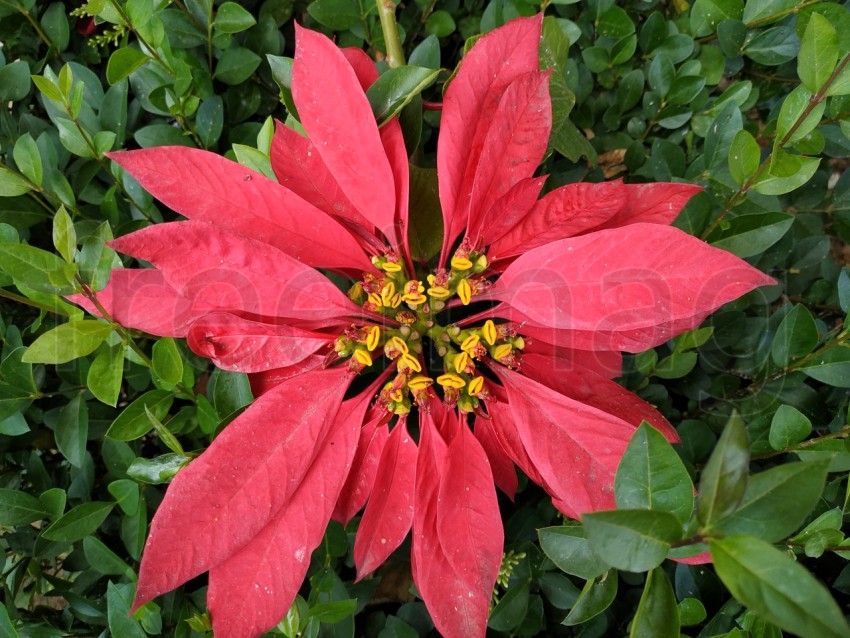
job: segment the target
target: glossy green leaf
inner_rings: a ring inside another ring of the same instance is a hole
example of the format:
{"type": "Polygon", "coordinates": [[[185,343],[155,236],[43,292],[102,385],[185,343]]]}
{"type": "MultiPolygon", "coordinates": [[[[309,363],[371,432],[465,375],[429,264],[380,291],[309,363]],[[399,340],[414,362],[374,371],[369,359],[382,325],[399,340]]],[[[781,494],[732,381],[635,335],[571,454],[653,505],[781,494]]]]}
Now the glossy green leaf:
{"type": "Polygon", "coordinates": [[[89,428],[89,419],[87,406],[81,394],[76,394],[60,411],[55,430],[55,438],[58,449],[72,465],[81,469],[86,459],[86,445],[89,428]]]}
{"type": "Polygon", "coordinates": [[[98,573],[104,575],[122,575],[132,579],[134,575],[133,569],[121,558],[101,541],[94,536],[88,536],[83,539],[83,548],[86,559],[94,570],[98,573]]]}
{"type": "Polygon", "coordinates": [[[747,0],[742,17],[744,23],[752,23],[757,21],[766,22],[772,20],[778,20],[785,15],[785,11],[793,7],[797,4],[797,0],[747,0]]]}
{"type": "Polygon", "coordinates": [[[106,598],[107,604],[107,615],[110,632],[114,636],[120,636],[124,638],[147,638],[146,634],[142,629],[135,617],[129,614],[133,597],[132,585],[116,585],[110,581],[107,586],[106,598]]]}
{"type": "Polygon", "coordinates": [[[237,33],[245,30],[255,25],[256,21],[252,14],[237,3],[228,1],[220,5],[217,9],[213,23],[213,27],[218,30],[225,33],[237,33]]]}
{"type": "Polygon", "coordinates": [[[698,357],[697,353],[693,352],[675,352],[657,363],[655,367],[652,371],[652,375],[664,379],[675,379],[683,377],[690,373],[696,365],[698,357]]]}
{"type": "Polygon", "coordinates": [[[581,527],[558,526],[539,529],[538,535],[541,548],[546,555],[558,568],[567,573],[588,580],[595,578],[608,570],[611,566],[592,551],[581,527]]]}
{"type": "Polygon", "coordinates": [[[437,10],[432,13],[427,18],[425,27],[427,32],[435,37],[440,38],[448,36],[456,30],[456,24],[451,14],[447,11],[441,10],[437,10]]]}
{"type": "Polygon", "coordinates": [[[144,394],[131,403],[112,423],[105,435],[115,440],[128,441],[136,439],[150,431],[153,427],[146,413],[146,408],[159,419],[164,418],[173,403],[174,397],[172,393],[164,390],[153,390],[144,394]]]}
{"type": "Polygon", "coordinates": [[[785,367],[802,357],[812,352],[817,345],[819,340],[818,330],[814,318],[809,310],[801,304],[796,304],[785,316],[777,329],[771,348],[771,355],[775,363],[781,367],[785,367]]]}
{"type": "Polygon", "coordinates": [[[112,325],[99,320],[84,320],[62,324],[38,337],[29,347],[23,357],[23,361],[33,363],[46,363],[53,364],[64,363],[91,353],[109,336],[113,329],[112,325]]]}
{"type": "Polygon", "coordinates": [[[248,79],[256,70],[262,59],[255,53],[249,49],[240,47],[232,47],[227,49],[218,61],[215,70],[215,78],[229,85],[235,85],[240,84],[248,79]]]}
{"type": "Polygon", "coordinates": [[[33,189],[32,185],[22,176],[9,168],[0,165],[0,197],[13,197],[26,194],[33,189]]]}
{"type": "Polygon", "coordinates": [[[0,68],[0,102],[5,103],[21,100],[29,93],[31,85],[30,68],[28,63],[24,60],[17,60],[0,68]]]}
{"type": "Polygon", "coordinates": [[[72,219],[63,206],[60,207],[53,219],[53,244],[59,254],[69,263],[73,263],[76,252],[76,233],[72,219]]]}
{"type": "MultiPolygon", "coordinates": [[[[813,131],[820,123],[826,107],[826,101],[812,103],[813,93],[806,87],[801,85],[794,88],[785,98],[781,106],[776,126],[776,138],[790,144],[803,138],[813,131]]],[[[771,159],[771,169],[774,169],[775,159],[784,157],[775,153],[771,159]]]]}
{"type": "Polygon", "coordinates": [[[664,570],[659,566],[648,573],[635,616],[631,624],[629,638],[679,638],[680,621],[675,592],[664,570]]]}
{"type": "Polygon", "coordinates": [[[850,634],[850,628],[841,611],[825,587],[801,565],[785,554],[763,541],[744,535],[732,535],[719,539],[711,539],[710,544],[711,553],[716,571],[722,582],[738,600],[767,620],[778,625],[785,630],[806,638],[847,638],[850,634]]]}
{"type": "Polygon", "coordinates": [[[827,18],[818,13],[812,13],[802,39],[797,61],[797,69],[801,82],[812,94],[820,90],[829,78],[834,70],[838,61],[839,50],[836,31],[827,18]]]}
{"type": "Polygon", "coordinates": [[[806,184],[812,177],[820,164],[820,157],[808,157],[790,154],[775,148],[769,170],[762,174],[756,181],[753,188],[756,192],[766,195],[781,195],[792,191],[806,184]]]}
{"type": "Polygon", "coordinates": [[[648,509],[673,513],[682,522],[688,521],[692,513],[694,501],[693,486],[688,473],[679,456],[663,435],[644,421],[633,435],[618,466],[614,485],[617,507],[624,509],[648,509]]]}
{"type": "Polygon", "coordinates": [[[828,463],[822,460],[788,463],[771,468],[750,476],[745,494],[737,510],[716,524],[717,529],[727,534],[745,533],[769,542],[775,542],[785,539],[799,528],[820,499],[827,474],[828,463]]]}
{"type": "Polygon", "coordinates": [[[133,515],[138,511],[140,494],[138,485],[133,481],[126,479],[112,481],[107,487],[108,491],[113,497],[123,512],[128,515],[133,515]]]}
{"type": "Polygon", "coordinates": [[[114,506],[114,503],[94,501],[80,504],[59,518],[42,533],[43,538],[53,541],[64,542],[77,542],[97,530],[104,521],[114,506]]]}
{"type": "Polygon", "coordinates": [[[179,470],[191,460],[187,457],[176,453],[169,453],[157,457],[153,459],[148,459],[138,458],[133,461],[127,471],[128,476],[140,482],[150,484],[161,484],[170,481],[179,470]]]}
{"type": "Polygon", "coordinates": [[[122,47],[114,51],[111,55],[107,64],[106,77],[110,85],[114,85],[126,78],[145,63],[149,59],[147,55],[136,49],[129,47],[122,47]]]}
{"type": "Polygon", "coordinates": [[[727,423],[701,475],[697,508],[698,519],[704,527],[709,528],[719,520],[729,515],[737,508],[743,497],[746,489],[750,455],[747,430],[740,416],[734,413],[727,423]]]}
{"type": "Polygon", "coordinates": [[[799,370],[812,378],[832,386],[844,388],[850,387],[850,347],[844,346],[839,346],[831,348],[807,361],[799,370]]]}
{"type": "Polygon", "coordinates": [[[400,112],[409,103],[435,80],[441,71],[423,67],[409,66],[405,66],[390,69],[381,75],[367,90],[367,96],[379,126],[384,125],[400,112]]]}
{"type": "Polygon", "coordinates": [[[152,349],[152,371],[163,383],[171,386],[175,386],[181,381],[183,374],[183,361],[174,339],[170,338],[161,338],[154,345],[152,349]]]}
{"type": "Polygon", "coordinates": [[[48,512],[39,500],[27,493],[17,490],[5,488],[0,488],[0,525],[14,527],[27,524],[47,518],[48,512]]]}
{"type": "Polygon", "coordinates": [[[662,511],[621,509],[584,514],[582,521],[590,546],[595,553],[617,569],[635,572],[647,571],[657,566],[663,562],[672,543],[681,539],[683,533],[682,524],[675,515],[662,511]]]}
{"type": "Polygon", "coordinates": [[[580,625],[595,617],[607,609],[616,598],[618,587],[618,574],[614,568],[596,578],[587,580],[578,599],[568,615],[562,622],[563,625],[570,626],[580,625]]]}
{"type": "Polygon", "coordinates": [[[410,209],[408,236],[412,258],[417,261],[426,262],[439,252],[442,242],[443,223],[438,191],[436,170],[410,165],[410,195],[411,201],[416,201],[418,205],[410,209]]]}
{"type": "Polygon", "coordinates": [[[742,215],[729,220],[720,228],[709,236],[708,241],[714,246],[729,251],[743,258],[759,254],[763,252],[782,238],[793,224],[794,217],[783,213],[770,212],[747,215],[742,215]]]}
{"type": "Polygon", "coordinates": [[[359,6],[356,0],[315,0],[308,5],[307,10],[310,15],[319,23],[335,31],[343,31],[349,29],[359,22],[361,18],[359,6]]]}
{"type": "Polygon", "coordinates": [[[797,409],[788,405],[781,405],[774,415],[771,424],[769,436],[770,446],[777,450],[784,450],[806,439],[812,431],[811,421],[797,409]]]}
{"type": "Polygon", "coordinates": [[[16,140],[14,147],[13,156],[16,164],[21,173],[31,182],[36,185],[41,185],[43,181],[43,166],[39,149],[34,139],[29,133],[25,133],[16,140]]]}
{"type": "Polygon", "coordinates": [[[729,151],[729,164],[730,172],[733,178],[738,184],[742,184],[753,175],[758,169],[761,162],[761,148],[751,134],[744,129],[737,131],[732,140],[729,151]]]}
{"type": "Polygon", "coordinates": [[[87,387],[97,399],[106,404],[115,407],[119,398],[124,366],[124,344],[120,342],[114,345],[108,345],[102,348],[92,363],[87,376],[87,387]]]}
{"type": "Polygon", "coordinates": [[[704,36],[715,32],[717,24],[725,20],[739,20],[743,14],[744,4],[743,0],[696,0],[691,8],[690,19],[691,30],[694,36],[704,36]]]}

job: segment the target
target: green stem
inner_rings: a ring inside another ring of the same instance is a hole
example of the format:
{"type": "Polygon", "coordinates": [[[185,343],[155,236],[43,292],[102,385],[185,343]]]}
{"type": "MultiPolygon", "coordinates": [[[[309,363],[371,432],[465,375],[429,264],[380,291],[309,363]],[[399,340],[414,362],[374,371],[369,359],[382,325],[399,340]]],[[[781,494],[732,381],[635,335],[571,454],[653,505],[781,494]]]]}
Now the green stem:
{"type": "Polygon", "coordinates": [[[751,460],[757,460],[769,458],[807,448],[823,441],[847,438],[850,434],[850,425],[845,425],[836,432],[812,438],[804,441],[798,444],[781,450],[773,451],[751,456],[751,460]]]}
{"type": "Polygon", "coordinates": [[[52,50],[57,58],[64,63],[64,58],[61,52],[56,48],[51,40],[43,30],[38,22],[27,9],[20,0],[18,0],[18,9],[34,29],[41,40],[47,45],[49,50],[52,50]]]}
{"type": "Polygon", "coordinates": [[[62,314],[57,312],[56,309],[17,294],[8,291],[4,289],[0,288],[0,298],[4,298],[26,305],[36,308],[40,310],[57,314],[62,314]]]}
{"type": "Polygon", "coordinates": [[[387,54],[387,62],[391,69],[405,65],[405,59],[398,31],[395,13],[396,6],[393,0],[376,0],[376,4],[384,37],[387,54]]]}

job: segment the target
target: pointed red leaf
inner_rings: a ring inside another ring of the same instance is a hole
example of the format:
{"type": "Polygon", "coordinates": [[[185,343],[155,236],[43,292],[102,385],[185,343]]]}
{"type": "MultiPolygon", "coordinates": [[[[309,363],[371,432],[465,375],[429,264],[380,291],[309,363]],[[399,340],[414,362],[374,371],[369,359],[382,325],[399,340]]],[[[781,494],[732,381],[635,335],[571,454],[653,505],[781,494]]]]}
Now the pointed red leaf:
{"type": "Polygon", "coordinates": [[[287,380],[323,366],[325,357],[318,355],[312,355],[295,364],[284,368],[272,369],[266,371],[249,374],[249,380],[253,397],[258,398],[268,392],[287,380]]]}
{"type": "Polygon", "coordinates": [[[363,91],[367,91],[371,86],[379,77],[379,73],[374,62],[364,50],[354,47],[347,47],[339,49],[352,68],[363,91]]]}
{"type": "MultiPolygon", "coordinates": [[[[622,356],[620,352],[599,350],[593,351],[567,348],[545,342],[538,339],[534,339],[526,342],[523,352],[523,357],[528,354],[542,355],[551,359],[556,373],[562,370],[573,371],[580,369],[587,369],[610,380],[622,375],[622,356]]],[[[522,334],[524,326],[516,326],[517,331],[522,334]]]]}
{"type": "Polygon", "coordinates": [[[336,507],[333,514],[333,518],[345,525],[361,510],[366,503],[371,493],[381,458],[389,436],[389,432],[382,414],[366,422],[361,430],[358,446],[352,465],[351,471],[342,490],[336,507]]]}
{"type": "Polygon", "coordinates": [[[166,281],[185,297],[226,310],[238,310],[262,316],[274,316],[306,320],[362,314],[362,310],[321,273],[267,244],[229,233],[210,224],[187,221],[154,225],[119,238],[110,243],[115,250],[152,263],[163,273],[166,281]]]}
{"type": "Polygon", "coordinates": [[[481,119],[476,132],[453,220],[452,236],[457,237],[466,226],[475,228],[480,226],[485,212],[517,183],[532,177],[546,152],[551,124],[551,103],[549,95],[549,79],[551,72],[532,71],[521,75],[508,85],[495,108],[491,119],[481,119]]]}
{"type": "Polygon", "coordinates": [[[597,374],[591,370],[574,363],[570,370],[560,368],[557,359],[535,354],[524,354],[522,361],[523,374],[563,395],[611,414],[636,427],[643,421],[647,421],[666,436],[671,442],[678,442],[679,438],[677,432],[664,416],[648,403],[617,383],[597,374]]]}
{"type": "Polygon", "coordinates": [[[204,572],[226,560],[252,539],[289,500],[300,484],[317,452],[317,445],[322,440],[337,412],[352,377],[345,367],[310,372],[285,382],[255,401],[253,405],[224,429],[204,453],[179,472],[172,482],[153,520],[143,555],[134,608],[204,572]]]}
{"type": "Polygon", "coordinates": [[[441,126],[437,153],[440,199],[444,217],[444,252],[452,242],[451,232],[456,227],[453,218],[459,213],[460,201],[475,136],[481,119],[492,119],[495,106],[507,86],[523,74],[538,70],[539,66],[538,53],[543,14],[532,17],[516,19],[480,38],[462,61],[457,73],[450,83],[444,96],[441,126]]]}
{"type": "Polygon", "coordinates": [[[541,190],[548,176],[528,178],[519,181],[508,191],[497,200],[482,214],[471,220],[467,235],[473,241],[473,245],[479,247],[486,247],[516,227],[519,222],[536,204],[541,190]]]}
{"type": "Polygon", "coordinates": [[[448,638],[485,635],[491,596],[500,567],[503,549],[502,524],[487,455],[464,422],[457,423],[458,417],[454,411],[447,417],[454,420],[454,438],[444,450],[436,440],[436,432],[426,434],[429,424],[423,428],[423,437],[433,436],[432,442],[421,442],[430,448],[424,471],[435,470],[436,481],[417,472],[417,487],[416,516],[424,516],[414,534],[414,579],[439,632],[448,638]],[[425,481],[424,498],[420,501],[420,480],[425,481]],[[421,503],[425,512],[418,512],[421,503]]]}
{"type": "Polygon", "coordinates": [[[270,150],[270,159],[272,167],[281,185],[285,186],[312,205],[328,214],[354,223],[368,230],[372,229],[372,224],[356,211],[323,161],[312,141],[280,122],[276,122],[275,131],[270,150]]]}
{"type": "Polygon", "coordinates": [[[633,224],[622,228],[601,230],[587,235],[558,241],[535,249],[517,258],[504,272],[492,288],[476,299],[502,301],[518,312],[519,317],[501,308],[492,312],[514,321],[530,320],[532,326],[572,332],[576,337],[564,345],[585,349],[641,351],[664,342],[676,334],[695,327],[720,306],[760,286],[775,283],[772,279],[732,254],[713,247],[675,228],[652,224],[633,224]]]}
{"type": "Polygon", "coordinates": [[[305,130],[316,147],[322,159],[347,197],[359,212],[383,233],[391,242],[395,240],[394,215],[396,202],[393,176],[370,105],[351,66],[343,54],[326,36],[296,26],[296,48],[293,76],[292,94],[305,130]]]}
{"type": "Polygon", "coordinates": [[[486,453],[492,470],[495,484],[513,501],[518,484],[518,480],[513,461],[504,451],[493,429],[492,419],[475,416],[474,434],[486,453]]]}
{"type": "Polygon", "coordinates": [[[701,191],[701,187],[691,184],[669,183],[625,184],[619,179],[611,182],[567,184],[546,194],[530,212],[491,246],[490,255],[494,261],[520,254],[536,247],[555,241],[606,228],[614,228],[636,223],[651,223],[669,225],[692,196],[701,191]]]}
{"type": "Polygon", "coordinates": [[[390,434],[383,452],[369,500],[359,526],[354,547],[354,556],[358,580],[373,572],[404,540],[412,525],[416,467],[417,447],[407,430],[406,419],[401,418],[390,434]]]}
{"type": "Polygon", "coordinates": [[[158,147],[146,149],[110,153],[109,157],[134,177],[149,193],[188,219],[212,223],[219,227],[272,245],[308,265],[338,269],[372,270],[372,266],[360,247],[342,225],[292,192],[261,174],[211,152],[183,147],[158,147]]]}
{"type": "MultiPolygon", "coordinates": [[[[515,430],[508,435],[518,440],[528,458],[517,457],[513,460],[525,471],[527,462],[532,465],[531,477],[538,472],[554,501],[560,501],[567,505],[569,515],[614,507],[613,484],[617,467],[624,451],[636,427],[613,415],[559,393],[520,374],[499,366],[493,366],[493,370],[503,383],[507,402],[493,402],[488,406],[496,427],[515,430]]],[[[511,448],[503,446],[511,454],[511,448]]]]}
{"type": "Polygon", "coordinates": [[[254,638],[277,624],[292,604],[309,567],[312,552],[320,545],[339,491],[349,470],[357,442],[358,432],[371,395],[362,394],[343,404],[328,433],[321,442],[318,453],[291,499],[268,524],[238,552],[211,570],[207,597],[215,634],[232,638],[254,638]]]}
{"type": "MultiPolygon", "coordinates": [[[[188,299],[180,295],[173,287],[168,284],[160,271],[153,269],[145,269],[116,269],[111,272],[110,280],[106,288],[96,293],[97,300],[114,321],[126,327],[136,329],[156,336],[184,337],[191,323],[215,307],[188,299]]],[[[81,306],[91,313],[100,316],[97,307],[82,294],[68,296],[68,300],[81,306]]]]}
{"type": "Polygon", "coordinates": [[[192,324],[187,334],[188,345],[195,353],[210,359],[220,368],[249,373],[294,365],[333,341],[333,337],[286,325],[277,325],[253,321],[225,313],[210,313],[192,324]]]}

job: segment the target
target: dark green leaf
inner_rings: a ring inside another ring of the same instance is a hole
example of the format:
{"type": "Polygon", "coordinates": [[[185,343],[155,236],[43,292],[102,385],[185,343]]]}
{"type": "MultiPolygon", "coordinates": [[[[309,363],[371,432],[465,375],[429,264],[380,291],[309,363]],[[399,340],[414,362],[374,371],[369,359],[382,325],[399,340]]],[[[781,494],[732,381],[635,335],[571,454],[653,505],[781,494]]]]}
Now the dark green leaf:
{"type": "Polygon", "coordinates": [[[415,97],[435,80],[441,71],[423,67],[407,66],[390,69],[382,74],[368,90],[367,95],[374,114],[379,126],[383,126],[402,110],[415,97]]]}
{"type": "Polygon", "coordinates": [[[171,386],[175,386],[181,381],[183,374],[183,361],[174,339],[166,337],[158,340],[154,345],[152,351],[152,372],[165,384],[171,386]]]}
{"type": "Polygon", "coordinates": [[[753,475],[749,478],[747,489],[738,509],[730,515],[716,523],[716,528],[727,534],[745,533],[769,542],[776,542],[784,539],[797,530],[820,499],[826,477],[828,463],[820,461],[786,463],[753,475]]]}
{"type": "Polygon", "coordinates": [[[28,132],[18,138],[15,143],[13,154],[14,159],[21,173],[31,182],[37,185],[41,185],[43,180],[43,166],[39,150],[37,144],[28,132]]]}
{"type": "Polygon", "coordinates": [[[784,450],[802,441],[811,434],[812,428],[811,421],[797,409],[788,405],[781,405],[773,417],[769,435],[770,446],[777,450],[784,450]]]}
{"type": "Polygon", "coordinates": [[[785,316],[777,329],[771,349],[771,354],[774,362],[781,367],[786,367],[795,360],[810,353],[816,347],[819,340],[818,330],[811,312],[803,305],[797,304],[785,316]]]}
{"type": "Polygon", "coordinates": [[[128,441],[136,439],[150,431],[153,427],[146,413],[146,408],[159,419],[164,418],[173,403],[174,397],[172,393],[164,390],[152,390],[133,401],[113,422],[105,435],[116,440],[128,441]]]}
{"type": "Polygon", "coordinates": [[[850,634],[850,628],[841,611],[824,586],[799,564],[785,554],[763,541],[745,535],[732,535],[710,541],[711,555],[718,575],[723,583],[738,600],[769,621],[788,631],[806,638],[847,638],[850,634]]]}
{"type": "Polygon", "coordinates": [[[0,525],[14,527],[31,523],[48,517],[48,512],[39,500],[27,493],[12,489],[0,488],[0,525]]]}
{"type": "Polygon", "coordinates": [[[799,368],[803,372],[810,377],[832,386],[844,388],[850,387],[850,347],[840,346],[833,347],[819,355],[814,357],[799,368]]]}
{"type": "Polygon", "coordinates": [[[749,257],[763,252],[782,238],[794,222],[793,216],[777,212],[769,212],[746,215],[742,215],[728,220],[725,226],[712,233],[708,238],[709,243],[716,247],[721,248],[742,257],[749,257]]]}
{"type": "Polygon", "coordinates": [[[442,243],[443,223],[438,191],[436,170],[410,165],[410,199],[418,204],[410,209],[408,235],[410,244],[411,256],[415,261],[426,262],[438,253],[442,243]]]}
{"type": "Polygon", "coordinates": [[[107,65],[106,76],[110,85],[116,84],[127,77],[146,62],[149,60],[148,56],[136,49],[128,47],[124,47],[115,50],[110,57],[107,65]]]}
{"type": "Polygon", "coordinates": [[[27,62],[23,60],[17,60],[0,68],[0,102],[5,103],[21,100],[29,93],[31,81],[30,76],[30,68],[27,62]]]}
{"type": "Polygon", "coordinates": [[[108,491],[112,495],[123,512],[128,515],[133,515],[138,511],[139,503],[139,487],[135,482],[125,479],[122,479],[111,482],[107,487],[108,491]]]}
{"type": "Polygon", "coordinates": [[[83,320],[62,324],[41,335],[27,350],[21,360],[31,363],[48,363],[53,364],[64,363],[91,353],[109,336],[113,329],[113,325],[97,320],[83,320]]]}
{"type": "Polygon", "coordinates": [[[0,267],[16,281],[36,290],[56,294],[70,294],[78,290],[73,282],[74,268],[52,253],[28,245],[0,243],[0,267]]]}
{"type": "Polygon", "coordinates": [[[220,5],[217,10],[213,23],[213,27],[218,30],[225,33],[237,33],[245,30],[255,25],[256,21],[252,14],[237,3],[228,1],[220,5]]]}
{"type": "Polygon", "coordinates": [[[33,189],[32,185],[21,175],[6,167],[0,165],[0,197],[14,197],[19,195],[23,195],[29,192],[33,189]]]}
{"type": "Polygon", "coordinates": [[[81,540],[98,529],[114,506],[114,503],[106,502],[87,502],[76,506],[53,523],[42,533],[42,537],[48,540],[63,542],[75,542],[81,540]]]}
{"type": "Polygon", "coordinates": [[[212,398],[212,402],[216,410],[221,417],[227,417],[251,403],[253,397],[248,377],[244,374],[216,369],[211,376],[208,388],[208,392],[212,398]]]}
{"type": "Polygon", "coordinates": [[[733,414],[728,421],[704,469],[700,480],[697,513],[699,520],[703,526],[709,528],[719,520],[735,511],[743,497],[746,489],[750,455],[747,431],[739,415],[733,414]]]}
{"type": "Polygon", "coordinates": [[[116,344],[104,346],[95,358],[89,370],[86,383],[88,388],[97,399],[108,405],[115,407],[120,393],[124,364],[124,346],[121,341],[116,344]]]}
{"type": "Polygon", "coordinates": [[[635,617],[631,625],[629,638],[679,638],[680,623],[676,597],[672,586],[665,572],[660,566],[648,572],[635,617]]]}
{"type": "Polygon", "coordinates": [[[120,636],[124,638],[148,638],[135,618],[130,615],[130,606],[133,598],[132,585],[126,584],[119,586],[110,581],[108,584],[106,597],[108,610],[107,615],[110,632],[114,636],[120,636]]]}
{"type": "Polygon", "coordinates": [[[593,553],[581,527],[572,527],[561,526],[538,529],[538,534],[541,548],[548,558],[564,572],[589,580],[597,577],[609,569],[610,565],[593,553]]]}
{"type": "Polygon", "coordinates": [[[102,542],[94,536],[88,536],[83,539],[83,549],[87,560],[93,569],[98,573],[104,575],[122,575],[132,579],[135,574],[129,565],[102,542]]]}
{"type": "Polygon", "coordinates": [[[689,475],[679,456],[662,434],[648,424],[644,422],[634,434],[620,462],[615,479],[615,494],[617,507],[624,509],[649,509],[673,513],[682,523],[689,519],[692,513],[694,501],[693,488],[689,475]]]}
{"type": "Polygon", "coordinates": [[[218,61],[215,71],[215,78],[227,84],[232,85],[240,84],[248,79],[254,72],[261,62],[261,58],[254,52],[246,48],[235,46],[226,50],[218,61]]]}
{"type": "Polygon", "coordinates": [[[148,459],[138,458],[133,461],[127,471],[128,476],[139,482],[150,484],[162,484],[170,481],[178,471],[190,461],[188,457],[175,453],[169,453],[157,457],[153,459],[148,459]]]}
{"type": "Polygon", "coordinates": [[[316,0],[308,4],[307,10],[310,15],[319,23],[335,31],[344,31],[349,29],[359,22],[361,18],[360,11],[356,0],[316,0]]]}
{"type": "Polygon", "coordinates": [[[804,86],[812,93],[819,91],[830,77],[836,66],[839,54],[837,34],[835,29],[827,18],[817,13],[812,13],[802,39],[797,61],[798,74],[804,86]]]}
{"type": "Polygon", "coordinates": [[[681,539],[683,533],[682,524],[673,514],[661,511],[641,510],[620,510],[587,513],[583,516],[582,521],[592,550],[617,569],[635,572],[647,571],[659,565],[665,559],[671,543],[681,539]]]}
{"type": "Polygon", "coordinates": [[[618,575],[616,569],[611,569],[595,579],[588,579],[578,599],[568,615],[562,622],[563,625],[574,626],[584,623],[598,615],[607,609],[615,599],[618,587],[618,575]]]}
{"type": "Polygon", "coordinates": [[[87,406],[81,394],[76,394],[61,410],[56,424],[55,435],[56,443],[59,450],[72,465],[78,468],[82,468],[86,458],[86,443],[88,435],[89,423],[87,406]]]}

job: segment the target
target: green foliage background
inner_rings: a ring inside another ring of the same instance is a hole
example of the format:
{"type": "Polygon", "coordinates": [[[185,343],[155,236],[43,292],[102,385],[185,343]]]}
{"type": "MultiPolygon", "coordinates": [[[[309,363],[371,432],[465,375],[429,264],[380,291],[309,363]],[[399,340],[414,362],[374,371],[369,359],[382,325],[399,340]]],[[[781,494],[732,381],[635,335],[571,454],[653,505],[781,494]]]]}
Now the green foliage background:
{"type": "MultiPolygon", "coordinates": [[[[556,1],[410,0],[396,9],[406,60],[424,70],[406,72],[371,95],[378,117],[400,112],[415,165],[433,167],[439,112],[421,110],[422,100],[434,102],[470,40],[518,15],[546,11],[541,63],[554,69],[551,86],[555,124],[543,172],[551,175],[548,188],[580,180],[695,181],[706,187],[681,213],[676,225],[755,264],[780,282],[724,307],[698,329],[627,361],[622,382],[664,411],[684,441],[674,449],[650,428],[639,429],[617,476],[618,511],[589,515],[582,526],[559,517],[540,489],[523,480],[516,502],[502,501],[507,551],[490,621],[493,636],[780,636],[782,630],[805,636],[850,636],[844,614],[850,590],[850,543],[842,531],[848,510],[850,347],[850,172],[850,10],[847,3],[787,0],[556,1]],[[710,547],[715,565],[691,566],[663,559],[710,547]]],[[[119,259],[104,241],[173,216],[103,155],[109,150],[175,144],[207,148],[268,174],[272,119],[292,117],[289,83],[295,21],[384,59],[386,48],[376,6],[364,0],[214,2],[210,0],[92,0],[69,16],[64,3],[0,0],[0,498],[1,636],[200,636],[209,630],[202,577],[127,616],[147,526],[169,479],[253,398],[245,376],[216,371],[174,339],[152,339],[84,314],[61,295],[100,290],[119,259]]],[[[351,552],[356,520],[346,529],[332,523],[296,604],[272,635],[405,637],[428,636],[434,627],[411,585],[405,547],[376,577],[354,585],[351,552]]]]}

